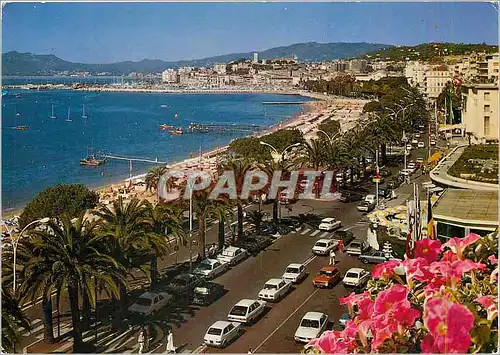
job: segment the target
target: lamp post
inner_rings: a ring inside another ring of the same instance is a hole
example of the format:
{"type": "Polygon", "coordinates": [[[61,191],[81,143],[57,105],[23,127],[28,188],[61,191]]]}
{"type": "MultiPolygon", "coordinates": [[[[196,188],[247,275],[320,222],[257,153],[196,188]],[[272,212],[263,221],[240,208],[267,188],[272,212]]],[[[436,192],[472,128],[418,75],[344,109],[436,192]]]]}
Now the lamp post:
{"type": "Polygon", "coordinates": [[[378,159],[379,155],[378,147],[377,146],[376,157],[376,205],[378,208],[379,202],[379,184],[380,176],[379,167],[379,163],[378,159]]]}
{"type": "Polygon", "coordinates": [[[336,137],[342,133],[343,132],[338,132],[332,137],[326,132],[323,130],[318,129],[317,131],[323,133],[327,138],[330,144],[332,143],[332,142],[336,137]]]}
{"type": "Polygon", "coordinates": [[[194,180],[192,181],[188,179],[188,188],[190,189],[190,193],[189,195],[190,199],[189,208],[189,259],[189,271],[191,274],[192,270],[192,240],[193,220],[193,215],[192,198],[193,192],[194,180]]]}
{"type": "Polygon", "coordinates": [[[31,222],[25,226],[17,236],[13,238],[11,236],[11,239],[13,247],[13,286],[14,294],[17,290],[16,286],[17,264],[17,248],[20,238],[21,240],[22,235],[28,228],[29,227],[37,223],[46,223],[50,221],[50,218],[46,217],[45,218],[39,219],[31,222]]]}

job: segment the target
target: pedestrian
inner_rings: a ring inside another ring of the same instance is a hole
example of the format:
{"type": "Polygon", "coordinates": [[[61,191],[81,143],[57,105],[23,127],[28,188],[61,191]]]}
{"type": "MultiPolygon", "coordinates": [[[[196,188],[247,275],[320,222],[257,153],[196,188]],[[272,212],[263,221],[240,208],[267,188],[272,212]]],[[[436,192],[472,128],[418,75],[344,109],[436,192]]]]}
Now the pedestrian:
{"type": "Polygon", "coordinates": [[[343,251],[343,240],[339,240],[338,249],[341,254],[343,251]]]}
{"type": "Polygon", "coordinates": [[[171,330],[168,330],[167,339],[167,344],[166,349],[167,353],[175,353],[176,351],[176,349],[174,345],[173,338],[173,334],[171,330]]]}
{"type": "Polygon", "coordinates": [[[139,354],[142,354],[144,350],[145,336],[145,334],[144,329],[141,329],[141,330],[138,337],[139,349],[139,354]]]}
{"type": "Polygon", "coordinates": [[[335,265],[335,256],[336,256],[334,251],[333,248],[330,252],[329,257],[329,265],[331,266],[335,265]]]}

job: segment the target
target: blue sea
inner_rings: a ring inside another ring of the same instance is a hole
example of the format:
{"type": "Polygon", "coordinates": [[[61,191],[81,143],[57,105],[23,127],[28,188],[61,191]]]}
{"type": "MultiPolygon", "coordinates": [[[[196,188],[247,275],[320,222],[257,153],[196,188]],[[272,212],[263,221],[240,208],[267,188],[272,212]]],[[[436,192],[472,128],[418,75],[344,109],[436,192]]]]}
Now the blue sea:
{"type": "MultiPolygon", "coordinates": [[[[172,136],[158,128],[161,123],[187,127],[191,122],[241,124],[252,124],[262,126],[271,126],[294,115],[302,110],[301,105],[263,106],[263,101],[307,101],[307,98],[287,95],[245,94],[170,94],[138,93],[99,93],[62,90],[58,91],[41,91],[9,90],[9,94],[2,99],[2,208],[4,212],[22,207],[44,188],[60,183],[82,183],[92,188],[122,180],[129,175],[129,161],[108,160],[106,164],[98,167],[80,166],[79,160],[85,157],[90,146],[95,151],[105,151],[112,154],[153,159],[173,163],[204,151],[228,144],[231,140],[249,134],[244,132],[227,134],[185,134],[181,136],[172,136]],[[26,125],[30,128],[24,131],[8,128],[19,125],[26,125]],[[57,118],[50,119],[52,104],[57,118]],[[81,118],[83,104],[88,118],[81,118]],[[69,108],[72,122],[66,122],[69,108]]],[[[145,163],[132,163],[132,174],[137,175],[148,171],[153,165],[145,163]]]]}

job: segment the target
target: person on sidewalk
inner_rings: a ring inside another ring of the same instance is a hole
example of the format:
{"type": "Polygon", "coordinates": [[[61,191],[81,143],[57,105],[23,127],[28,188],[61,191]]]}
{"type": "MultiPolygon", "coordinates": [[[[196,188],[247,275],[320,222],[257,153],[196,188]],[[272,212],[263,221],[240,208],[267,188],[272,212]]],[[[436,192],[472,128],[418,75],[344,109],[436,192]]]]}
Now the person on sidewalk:
{"type": "Polygon", "coordinates": [[[329,265],[331,266],[335,265],[335,256],[336,256],[334,251],[333,248],[330,252],[329,257],[329,265]]]}
{"type": "Polygon", "coordinates": [[[168,330],[167,339],[166,352],[169,353],[175,353],[176,351],[176,349],[174,345],[173,338],[173,334],[171,330],[168,330]]]}
{"type": "Polygon", "coordinates": [[[138,353],[141,354],[142,354],[144,350],[145,338],[145,333],[144,329],[141,329],[141,330],[138,337],[139,348],[138,353]]]}

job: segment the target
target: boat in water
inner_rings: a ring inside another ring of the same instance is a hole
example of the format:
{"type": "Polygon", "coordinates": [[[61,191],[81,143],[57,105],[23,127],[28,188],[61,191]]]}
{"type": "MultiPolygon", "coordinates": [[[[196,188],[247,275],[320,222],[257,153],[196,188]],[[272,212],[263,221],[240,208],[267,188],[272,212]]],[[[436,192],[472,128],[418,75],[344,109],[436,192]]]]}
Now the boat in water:
{"type": "Polygon", "coordinates": [[[182,129],[183,128],[177,128],[177,129],[169,131],[168,133],[171,135],[182,135],[184,133],[182,129]]]}
{"type": "Polygon", "coordinates": [[[167,105],[163,104],[159,106],[162,108],[167,108],[167,105]]]}
{"type": "Polygon", "coordinates": [[[52,103],[52,112],[50,118],[52,119],[56,119],[56,117],[54,111],[54,106],[52,103]]]}
{"type": "Polygon", "coordinates": [[[24,125],[19,125],[21,126],[16,126],[12,127],[13,129],[18,130],[28,130],[29,128],[28,126],[24,125]]]}
{"type": "Polygon", "coordinates": [[[172,125],[163,124],[159,125],[160,130],[166,130],[176,128],[172,125]]]}
{"type": "Polygon", "coordinates": [[[90,146],[87,151],[87,154],[86,158],[80,160],[80,165],[91,166],[98,166],[103,165],[106,161],[106,159],[102,159],[98,157],[93,153],[92,152],[93,148],[94,147],[90,146]]]}
{"type": "Polygon", "coordinates": [[[85,106],[83,103],[82,108],[82,112],[83,110],[82,114],[82,118],[88,118],[87,114],[85,112],[85,106]]]}
{"type": "Polygon", "coordinates": [[[69,106],[68,111],[68,115],[66,121],[68,122],[72,122],[72,120],[70,116],[71,114],[71,109],[69,106]]]}

